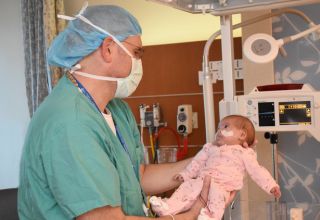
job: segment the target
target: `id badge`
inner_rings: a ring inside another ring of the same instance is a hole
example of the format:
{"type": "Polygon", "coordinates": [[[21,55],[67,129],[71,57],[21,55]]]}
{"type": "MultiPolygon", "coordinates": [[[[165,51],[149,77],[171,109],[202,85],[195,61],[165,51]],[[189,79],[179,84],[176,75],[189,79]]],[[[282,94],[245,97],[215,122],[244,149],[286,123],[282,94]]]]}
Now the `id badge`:
{"type": "Polygon", "coordinates": [[[145,214],[145,216],[149,217],[149,207],[148,209],[144,203],[142,203],[142,207],[145,214]]]}
{"type": "Polygon", "coordinates": [[[143,203],[142,205],[144,212],[147,218],[148,217],[155,218],[155,216],[153,212],[152,212],[150,208],[149,208],[143,203]]]}

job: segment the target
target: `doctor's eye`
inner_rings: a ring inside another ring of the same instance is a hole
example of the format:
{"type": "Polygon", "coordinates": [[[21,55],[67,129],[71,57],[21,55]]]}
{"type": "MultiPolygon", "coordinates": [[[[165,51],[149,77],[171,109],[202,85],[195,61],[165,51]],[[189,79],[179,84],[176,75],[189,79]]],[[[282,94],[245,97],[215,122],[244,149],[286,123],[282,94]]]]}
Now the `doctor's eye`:
{"type": "Polygon", "coordinates": [[[137,48],[134,50],[134,54],[136,58],[141,59],[144,53],[144,49],[141,47],[142,48],[137,48]]]}
{"type": "Polygon", "coordinates": [[[134,54],[133,54],[136,59],[141,59],[143,55],[144,51],[144,48],[136,45],[127,41],[123,41],[123,42],[128,44],[129,45],[134,48],[133,51],[134,54]]]}

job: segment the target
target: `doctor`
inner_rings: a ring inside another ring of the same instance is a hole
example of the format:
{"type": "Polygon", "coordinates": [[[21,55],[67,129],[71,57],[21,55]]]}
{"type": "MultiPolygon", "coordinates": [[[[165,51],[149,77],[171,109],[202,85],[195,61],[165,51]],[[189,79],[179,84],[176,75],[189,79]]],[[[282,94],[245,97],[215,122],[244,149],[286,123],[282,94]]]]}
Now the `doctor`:
{"type": "MultiPolygon", "coordinates": [[[[71,20],[65,30],[55,38],[48,52],[48,60],[50,64],[63,67],[69,70],[51,93],[41,105],[33,117],[28,130],[21,162],[20,184],[18,196],[18,208],[20,220],[28,219],[32,220],[45,219],[61,220],[66,219],[108,219],[112,220],[137,219],[146,219],[143,207],[145,196],[163,192],[175,187],[179,184],[173,180],[173,176],[185,167],[189,160],[182,161],[174,164],[150,165],[143,165],[143,147],[140,142],[140,135],[134,118],[127,104],[120,99],[128,96],[137,88],[142,76],[142,69],[141,58],[143,52],[141,40],[141,29],[136,19],[125,10],[116,6],[101,5],[97,6],[84,7],[75,18],[63,17],[71,20]]],[[[210,179],[206,179],[201,196],[190,211],[176,216],[165,216],[158,219],[195,219],[203,205],[206,201],[210,179]]]]}

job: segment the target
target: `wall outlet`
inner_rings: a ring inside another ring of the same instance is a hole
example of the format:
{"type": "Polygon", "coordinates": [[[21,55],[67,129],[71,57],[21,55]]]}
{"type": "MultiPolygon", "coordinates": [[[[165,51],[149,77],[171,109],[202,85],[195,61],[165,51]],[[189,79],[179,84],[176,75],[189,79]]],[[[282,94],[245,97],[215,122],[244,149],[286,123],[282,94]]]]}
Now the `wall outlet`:
{"type": "Polygon", "coordinates": [[[198,127],[198,113],[196,112],[191,113],[193,114],[192,117],[192,127],[195,129],[199,128],[198,127]]]}
{"type": "Polygon", "coordinates": [[[193,123],[192,105],[185,104],[187,105],[180,105],[178,106],[177,119],[177,130],[179,134],[187,135],[192,133],[193,123]]]}
{"type": "Polygon", "coordinates": [[[290,211],[290,220],[303,220],[303,209],[301,208],[291,208],[290,211]]]}

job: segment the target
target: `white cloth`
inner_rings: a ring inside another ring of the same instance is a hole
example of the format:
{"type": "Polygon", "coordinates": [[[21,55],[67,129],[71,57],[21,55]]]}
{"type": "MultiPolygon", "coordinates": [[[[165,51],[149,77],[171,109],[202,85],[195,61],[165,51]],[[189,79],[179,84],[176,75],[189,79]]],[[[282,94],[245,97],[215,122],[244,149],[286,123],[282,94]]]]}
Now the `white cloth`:
{"type": "Polygon", "coordinates": [[[113,131],[114,135],[116,135],[116,131],[115,124],[114,124],[111,112],[107,109],[106,108],[106,113],[102,112],[102,114],[107,123],[112,131],[113,131]]]}

